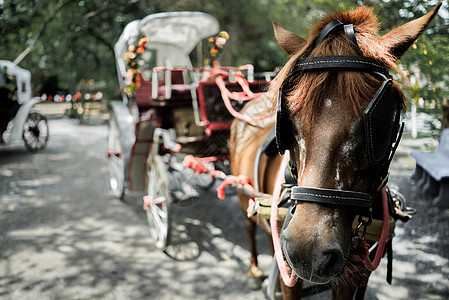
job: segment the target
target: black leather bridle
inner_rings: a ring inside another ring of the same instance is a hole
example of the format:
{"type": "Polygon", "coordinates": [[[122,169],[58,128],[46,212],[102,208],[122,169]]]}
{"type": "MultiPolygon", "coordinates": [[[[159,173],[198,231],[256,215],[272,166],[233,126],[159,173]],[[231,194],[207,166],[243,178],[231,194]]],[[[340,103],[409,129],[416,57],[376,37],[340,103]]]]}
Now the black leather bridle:
{"type": "MultiPolygon", "coordinates": [[[[321,43],[331,33],[341,28],[359,56],[332,56],[302,57],[297,60],[291,72],[282,85],[278,93],[276,127],[276,142],[280,155],[292,147],[294,139],[290,115],[284,97],[291,87],[292,81],[303,73],[312,70],[336,70],[364,72],[370,73],[382,79],[382,83],[364,112],[364,126],[366,150],[370,161],[378,165],[379,190],[385,185],[388,177],[388,169],[401,137],[403,129],[399,124],[400,111],[401,107],[399,98],[393,87],[393,82],[386,65],[381,61],[373,58],[362,56],[357,41],[352,24],[344,24],[338,20],[334,20],[326,25],[314,41],[308,53],[321,43]]],[[[292,186],[290,199],[293,203],[302,202],[312,202],[330,205],[338,205],[349,206],[371,210],[372,194],[351,191],[297,186],[292,186]]]]}

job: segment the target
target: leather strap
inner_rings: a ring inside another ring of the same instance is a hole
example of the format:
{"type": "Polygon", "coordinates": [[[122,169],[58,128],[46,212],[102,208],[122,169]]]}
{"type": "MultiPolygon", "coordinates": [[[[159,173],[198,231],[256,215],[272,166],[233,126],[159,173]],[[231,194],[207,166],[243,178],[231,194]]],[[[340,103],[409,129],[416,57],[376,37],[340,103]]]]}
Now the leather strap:
{"type": "Polygon", "coordinates": [[[390,286],[392,282],[392,278],[393,260],[393,255],[392,240],[389,240],[386,245],[387,255],[387,273],[386,280],[390,286]]]}
{"type": "Polygon", "coordinates": [[[354,30],[354,28],[353,24],[347,24],[343,26],[346,37],[353,43],[355,47],[354,48],[359,56],[362,56],[362,54],[358,45],[354,30]]]}
{"type": "Polygon", "coordinates": [[[388,74],[387,68],[382,62],[376,59],[368,57],[358,56],[319,56],[317,57],[311,57],[307,58],[299,59],[295,65],[295,70],[311,70],[334,69],[343,69],[348,70],[359,71],[376,72],[384,75],[388,74]]]}
{"type": "Polygon", "coordinates": [[[341,21],[337,20],[332,20],[334,21],[329,22],[322,30],[316,39],[314,40],[312,48],[313,49],[321,43],[327,35],[331,33],[334,30],[343,26],[344,25],[341,21]]]}
{"type": "Polygon", "coordinates": [[[351,191],[330,189],[316,188],[305,187],[299,186],[293,186],[291,193],[291,200],[297,201],[312,202],[325,204],[360,207],[365,208],[371,207],[372,196],[369,194],[358,192],[351,191]]]}
{"type": "Polygon", "coordinates": [[[277,150],[275,138],[275,127],[273,127],[269,134],[266,138],[265,140],[260,147],[261,151],[268,156],[274,156],[278,153],[277,150]]]}

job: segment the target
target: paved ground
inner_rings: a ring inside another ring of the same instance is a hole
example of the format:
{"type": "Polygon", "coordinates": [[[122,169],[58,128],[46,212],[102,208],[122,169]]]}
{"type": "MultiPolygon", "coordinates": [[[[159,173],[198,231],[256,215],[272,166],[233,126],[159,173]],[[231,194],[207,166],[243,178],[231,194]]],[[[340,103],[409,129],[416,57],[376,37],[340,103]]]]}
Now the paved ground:
{"type": "MultiPolygon", "coordinates": [[[[175,209],[176,218],[174,244],[166,255],[155,248],[148,236],[146,221],[141,209],[140,194],[129,195],[123,203],[115,199],[109,191],[105,150],[107,128],[103,125],[79,126],[77,121],[63,118],[52,118],[50,122],[50,143],[44,152],[29,154],[21,144],[0,147],[0,299],[264,299],[264,294],[259,285],[246,277],[249,254],[241,215],[234,196],[222,202],[213,197],[213,192],[206,194],[192,207],[175,209]]],[[[371,277],[367,299],[449,299],[449,211],[429,206],[430,200],[421,195],[409,178],[414,165],[406,155],[409,150],[423,145],[422,141],[416,145],[412,142],[405,142],[393,167],[392,182],[398,185],[409,201],[409,205],[418,209],[418,213],[409,223],[398,225],[394,242],[395,255],[393,286],[388,286],[384,279],[386,267],[384,262],[371,277]]],[[[261,252],[261,267],[267,273],[271,261],[265,237],[261,232],[258,236],[261,252]]],[[[329,297],[329,293],[320,295],[323,300],[329,297]]]]}

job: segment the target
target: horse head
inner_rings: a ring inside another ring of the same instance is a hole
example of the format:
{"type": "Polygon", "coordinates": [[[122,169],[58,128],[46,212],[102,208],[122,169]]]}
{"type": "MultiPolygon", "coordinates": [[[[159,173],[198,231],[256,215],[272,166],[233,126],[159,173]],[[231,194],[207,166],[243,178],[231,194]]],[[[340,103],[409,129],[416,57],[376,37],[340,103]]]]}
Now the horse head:
{"type": "Polygon", "coordinates": [[[367,200],[370,206],[388,171],[392,146],[396,143],[397,127],[400,112],[405,106],[404,96],[388,74],[388,69],[398,70],[395,63],[426,28],[439,9],[440,3],[428,14],[394,29],[380,38],[376,37],[379,25],[376,17],[371,9],[363,6],[353,11],[333,13],[321,19],[309,33],[309,39],[304,39],[274,22],[275,35],[279,44],[291,57],[275,79],[272,89],[278,96],[277,138],[281,153],[288,149],[297,174],[298,196],[281,233],[281,242],[285,258],[292,269],[299,277],[317,283],[326,283],[342,274],[348,259],[353,234],[352,223],[355,216],[371,208],[366,205],[367,200]],[[374,115],[370,122],[370,110],[374,115]]]}

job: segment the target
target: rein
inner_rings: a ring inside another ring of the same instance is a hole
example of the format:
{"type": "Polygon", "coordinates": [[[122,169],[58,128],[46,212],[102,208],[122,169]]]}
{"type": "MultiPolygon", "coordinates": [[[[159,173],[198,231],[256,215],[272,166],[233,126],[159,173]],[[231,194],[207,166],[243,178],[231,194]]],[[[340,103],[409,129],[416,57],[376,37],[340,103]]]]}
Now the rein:
{"type": "MultiPolygon", "coordinates": [[[[384,186],[381,191],[382,195],[382,202],[383,218],[383,222],[381,236],[379,242],[378,248],[376,252],[376,255],[373,261],[369,265],[365,265],[366,269],[370,271],[376,270],[379,265],[384,252],[385,246],[388,239],[389,227],[389,218],[388,203],[388,199],[386,190],[386,186],[384,186]]],[[[369,262],[369,256],[365,259],[369,262]]]]}
{"type": "Polygon", "coordinates": [[[293,271],[289,276],[285,263],[280,243],[278,228],[277,223],[278,207],[279,199],[281,188],[284,178],[284,171],[287,166],[290,160],[290,155],[288,149],[284,155],[277,176],[273,193],[273,198],[271,208],[270,226],[271,226],[273,244],[274,248],[275,256],[281,276],[285,285],[288,287],[292,287],[296,284],[299,279],[293,271]]]}

